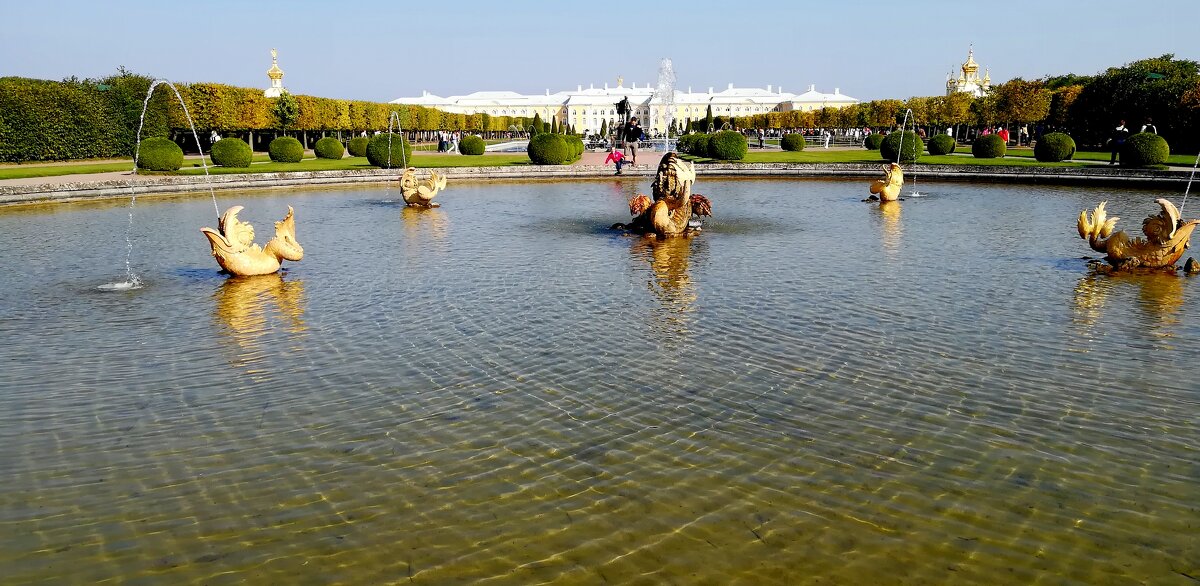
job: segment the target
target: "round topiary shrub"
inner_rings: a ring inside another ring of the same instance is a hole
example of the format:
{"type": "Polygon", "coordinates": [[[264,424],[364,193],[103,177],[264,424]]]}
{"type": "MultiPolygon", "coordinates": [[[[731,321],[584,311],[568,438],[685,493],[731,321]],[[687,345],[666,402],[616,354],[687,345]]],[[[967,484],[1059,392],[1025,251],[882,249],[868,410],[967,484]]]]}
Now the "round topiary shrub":
{"type": "Polygon", "coordinates": [[[972,145],[972,153],[975,158],[999,158],[1004,156],[1006,152],[1006,145],[1004,140],[997,134],[989,134],[989,135],[977,137],[972,145]]]}
{"type": "Polygon", "coordinates": [[[356,157],[361,157],[366,155],[367,146],[369,142],[368,137],[355,137],[348,142],[347,149],[350,155],[356,157]]]}
{"type": "Polygon", "coordinates": [[[412,148],[406,139],[399,134],[393,133],[381,133],[370,138],[366,150],[366,155],[369,163],[374,166],[384,168],[400,168],[404,166],[406,161],[412,162],[412,148]]]}
{"type": "Polygon", "coordinates": [[[864,147],[869,150],[879,150],[884,139],[883,135],[879,133],[873,133],[866,136],[864,140],[864,147]]]}
{"type": "Polygon", "coordinates": [[[924,149],[924,145],[919,136],[913,131],[896,131],[888,134],[879,145],[882,158],[887,161],[896,161],[899,153],[899,162],[912,162],[917,160],[921,155],[924,149]]]}
{"type": "Polygon", "coordinates": [[[1043,135],[1037,142],[1034,148],[1034,157],[1041,162],[1057,162],[1071,159],[1076,151],[1076,146],[1073,138],[1064,133],[1053,132],[1043,135]]]}
{"type": "Polygon", "coordinates": [[[327,159],[342,159],[345,153],[345,150],[342,144],[338,139],[331,137],[326,137],[317,141],[314,148],[315,153],[318,158],[327,159]]]}
{"type": "Polygon", "coordinates": [[[708,155],[708,145],[713,135],[705,133],[699,133],[692,135],[694,138],[690,144],[688,153],[696,156],[707,157],[708,155]]]}
{"type": "Polygon", "coordinates": [[[1141,167],[1164,164],[1168,159],[1170,152],[1168,143],[1159,135],[1152,133],[1138,133],[1129,137],[1121,148],[1119,162],[1121,166],[1132,167],[1141,167]]]}
{"type": "Polygon", "coordinates": [[[486,149],[485,141],[481,137],[474,135],[469,135],[463,137],[459,144],[459,151],[464,155],[483,155],[486,149]]]}
{"type": "Polygon", "coordinates": [[[928,150],[931,155],[945,155],[953,153],[956,147],[956,142],[954,138],[945,134],[939,134],[931,138],[927,146],[928,150]]]}
{"type": "Polygon", "coordinates": [[[788,133],[781,140],[781,146],[784,151],[803,151],[806,145],[803,135],[796,133],[788,133]]]}
{"type": "Polygon", "coordinates": [[[176,171],[183,165],[183,152],[180,146],[167,138],[159,137],[153,137],[142,140],[138,149],[137,168],[153,171],[176,171]]]}
{"type": "Polygon", "coordinates": [[[301,161],[304,153],[304,149],[300,141],[292,137],[283,136],[273,139],[268,147],[270,159],[275,162],[286,163],[296,163],[301,161]]]}
{"type": "Polygon", "coordinates": [[[221,139],[212,145],[210,156],[213,163],[224,167],[237,168],[245,168],[250,166],[252,161],[252,150],[246,142],[238,138],[231,137],[221,139]]]}
{"type": "Polygon", "coordinates": [[[537,134],[537,135],[530,139],[527,149],[528,156],[534,164],[545,165],[561,165],[569,159],[569,147],[561,135],[549,133],[537,134]]]}
{"type": "Polygon", "coordinates": [[[571,153],[571,160],[573,161],[580,158],[585,149],[584,143],[580,137],[575,135],[563,135],[567,143],[571,153]]]}
{"type": "Polygon", "coordinates": [[[748,145],[747,138],[739,132],[731,130],[723,130],[712,135],[708,142],[707,148],[709,157],[714,159],[728,161],[735,161],[743,159],[748,151],[748,145]]]}

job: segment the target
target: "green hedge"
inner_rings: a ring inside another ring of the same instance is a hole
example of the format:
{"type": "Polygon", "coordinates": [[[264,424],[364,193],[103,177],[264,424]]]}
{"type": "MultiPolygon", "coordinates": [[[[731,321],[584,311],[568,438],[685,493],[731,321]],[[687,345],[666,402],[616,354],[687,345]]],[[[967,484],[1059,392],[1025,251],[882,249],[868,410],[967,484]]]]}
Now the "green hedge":
{"type": "Polygon", "coordinates": [[[224,167],[239,168],[246,168],[251,165],[253,154],[249,145],[239,138],[229,137],[220,140],[213,144],[210,153],[213,163],[224,167]]]}
{"type": "Polygon", "coordinates": [[[412,148],[406,138],[397,133],[381,133],[370,138],[366,152],[369,164],[382,168],[401,168],[407,160],[411,165],[412,159],[412,148]]]}
{"type": "Polygon", "coordinates": [[[282,136],[274,139],[268,146],[268,150],[270,158],[273,162],[290,163],[295,163],[299,162],[303,159],[304,149],[300,141],[292,137],[282,136]]]}
{"type": "Polygon", "coordinates": [[[0,161],[11,162],[101,158],[133,154],[133,131],[127,130],[121,113],[94,85],[81,82],[54,82],[11,77],[0,78],[0,161]]]}
{"type": "Polygon", "coordinates": [[[881,133],[873,133],[866,136],[864,140],[864,147],[869,150],[880,150],[884,137],[881,133]]]}
{"type": "Polygon", "coordinates": [[[1129,137],[1121,148],[1119,161],[1121,166],[1130,167],[1143,167],[1164,164],[1169,156],[1170,150],[1167,141],[1159,135],[1151,133],[1138,133],[1129,137]]]}
{"type": "Polygon", "coordinates": [[[347,148],[348,151],[351,156],[359,157],[366,156],[367,146],[370,140],[366,137],[355,137],[349,141],[347,148]]]}
{"type": "Polygon", "coordinates": [[[886,161],[897,162],[897,155],[900,155],[899,162],[912,162],[918,160],[924,149],[924,145],[919,136],[913,131],[895,131],[887,135],[880,144],[881,157],[886,161]]]}
{"type": "Polygon", "coordinates": [[[532,162],[541,165],[560,165],[567,161],[570,156],[569,148],[562,136],[557,134],[544,133],[535,135],[529,142],[527,152],[532,162]]]}
{"type": "Polygon", "coordinates": [[[1064,133],[1053,132],[1044,135],[1035,143],[1034,152],[1035,159],[1042,162],[1057,162],[1071,159],[1076,151],[1076,145],[1072,137],[1064,133]]]}
{"type": "Polygon", "coordinates": [[[931,139],[927,145],[928,151],[931,155],[944,155],[953,153],[956,147],[956,142],[954,138],[945,134],[937,134],[931,139]]]}
{"type": "Polygon", "coordinates": [[[464,155],[472,155],[474,156],[483,155],[486,149],[486,143],[481,137],[474,135],[467,135],[462,138],[459,144],[459,150],[464,155]]]}
{"type": "Polygon", "coordinates": [[[1006,153],[1006,145],[1004,140],[997,134],[989,134],[989,135],[977,137],[972,144],[972,153],[975,158],[997,158],[1004,157],[1006,153]]]}
{"type": "Polygon", "coordinates": [[[781,141],[781,146],[784,151],[803,151],[806,145],[804,138],[804,136],[798,133],[789,133],[784,136],[781,141]]]}
{"type": "Polygon", "coordinates": [[[343,158],[346,149],[338,139],[331,137],[326,137],[318,140],[314,146],[314,151],[317,158],[337,160],[343,158]]]}
{"type": "Polygon", "coordinates": [[[731,130],[725,130],[713,134],[708,142],[708,156],[714,159],[728,161],[736,161],[745,158],[748,151],[748,145],[747,138],[739,132],[731,130]]]}
{"type": "Polygon", "coordinates": [[[176,171],[183,165],[183,151],[176,143],[166,138],[158,137],[152,137],[142,141],[137,150],[137,168],[153,171],[176,171]]]}
{"type": "Polygon", "coordinates": [[[584,143],[581,138],[575,135],[563,135],[569,150],[570,160],[574,161],[579,159],[585,149],[584,143]]]}

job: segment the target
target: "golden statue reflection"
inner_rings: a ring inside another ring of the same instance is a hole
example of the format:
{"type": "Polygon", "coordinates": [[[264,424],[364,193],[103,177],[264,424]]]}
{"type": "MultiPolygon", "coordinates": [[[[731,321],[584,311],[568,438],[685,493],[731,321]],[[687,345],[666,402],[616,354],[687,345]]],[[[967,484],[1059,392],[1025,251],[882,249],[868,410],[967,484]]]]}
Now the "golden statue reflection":
{"type": "Polygon", "coordinates": [[[693,245],[699,245],[692,237],[678,237],[661,239],[653,237],[640,237],[634,239],[631,251],[635,258],[642,258],[649,262],[652,276],[647,285],[659,300],[662,306],[652,313],[652,324],[671,334],[670,339],[677,340],[689,332],[689,325],[696,310],[697,292],[689,271],[689,260],[693,245]]]}
{"type": "Polygon", "coordinates": [[[435,243],[443,247],[447,244],[448,224],[448,217],[444,211],[438,208],[416,207],[409,207],[402,208],[401,213],[406,243],[405,250],[412,254],[427,255],[430,250],[430,245],[435,243]]]}
{"type": "Polygon", "coordinates": [[[883,248],[884,252],[889,256],[893,256],[899,253],[901,242],[901,237],[903,230],[900,222],[901,216],[901,204],[897,201],[888,201],[872,207],[873,213],[876,217],[880,226],[883,248]]]}
{"type": "Polygon", "coordinates": [[[1177,337],[1173,327],[1180,323],[1179,312],[1185,301],[1185,286],[1187,278],[1168,272],[1136,273],[1115,273],[1109,274],[1105,272],[1091,272],[1076,284],[1073,298],[1074,322],[1080,329],[1085,338],[1089,338],[1105,313],[1105,309],[1111,299],[1136,290],[1137,305],[1145,317],[1151,334],[1160,340],[1177,337]]]}
{"type": "Polygon", "coordinates": [[[303,281],[285,280],[280,272],[266,275],[230,278],[222,283],[215,294],[215,318],[232,342],[229,346],[236,349],[237,363],[248,364],[263,359],[262,340],[271,330],[269,324],[271,311],[275,311],[289,333],[299,334],[308,330],[304,318],[305,307],[303,281]]]}

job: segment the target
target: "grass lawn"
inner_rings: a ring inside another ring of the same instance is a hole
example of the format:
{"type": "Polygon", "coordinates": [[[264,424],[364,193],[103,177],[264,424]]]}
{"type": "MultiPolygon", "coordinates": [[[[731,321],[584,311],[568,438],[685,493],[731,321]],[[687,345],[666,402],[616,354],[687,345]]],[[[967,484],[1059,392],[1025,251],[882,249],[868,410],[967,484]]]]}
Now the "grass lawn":
{"type": "MultiPolygon", "coordinates": [[[[1099,152],[1093,151],[1077,151],[1072,158],[1075,160],[1080,160],[1108,162],[1111,158],[1111,153],[1106,151],[1099,152]]],[[[1180,154],[1173,154],[1168,156],[1167,165],[1192,167],[1195,163],[1197,155],[1180,154]]],[[[1008,152],[1009,156],[1033,157],[1033,153],[1031,149],[1024,149],[1016,154],[1011,148],[1008,152]]]]}
{"type": "Polygon", "coordinates": [[[111,162],[83,163],[64,165],[38,165],[34,164],[6,165],[0,166],[0,179],[17,179],[35,177],[43,177],[79,174],[113,172],[127,172],[133,170],[133,163],[131,159],[123,162],[111,162]]]}
{"type": "MultiPolygon", "coordinates": [[[[877,151],[859,150],[841,150],[807,149],[799,152],[775,151],[771,152],[749,152],[741,163],[841,163],[884,164],[877,151]]],[[[1080,162],[1041,163],[1029,158],[1018,157],[993,159],[977,159],[968,155],[944,155],[936,156],[925,154],[918,160],[918,164],[939,165],[972,165],[995,166],[1082,167],[1088,164],[1080,162]]],[[[701,163],[717,162],[711,159],[682,155],[686,159],[701,163]]]]}
{"type": "MultiPolygon", "coordinates": [[[[209,173],[217,174],[263,173],[374,169],[368,162],[366,157],[348,157],[341,159],[328,159],[308,158],[296,163],[270,163],[253,164],[248,168],[209,167],[209,173]]],[[[472,156],[454,155],[426,155],[411,158],[410,165],[421,168],[436,168],[455,167],[529,165],[528,155],[522,154],[503,154],[472,156]]],[[[205,171],[200,167],[186,167],[173,174],[194,175],[202,175],[205,171]]]]}

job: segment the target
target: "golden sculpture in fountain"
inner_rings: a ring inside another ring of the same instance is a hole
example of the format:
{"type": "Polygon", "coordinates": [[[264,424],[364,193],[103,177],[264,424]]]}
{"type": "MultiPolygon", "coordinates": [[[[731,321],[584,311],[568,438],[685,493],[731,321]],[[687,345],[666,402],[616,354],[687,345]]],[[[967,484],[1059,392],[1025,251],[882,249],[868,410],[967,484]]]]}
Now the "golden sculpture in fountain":
{"type": "Polygon", "coordinates": [[[628,224],[617,224],[612,227],[648,235],[652,234],[662,237],[684,235],[699,231],[702,226],[698,216],[711,216],[711,202],[703,195],[691,193],[691,187],[696,178],[694,165],[684,161],[673,152],[668,152],[661,159],[652,188],[653,200],[643,194],[639,194],[630,200],[630,212],[634,219],[628,224]]]}
{"type": "Polygon", "coordinates": [[[433,203],[432,199],[445,187],[447,181],[445,176],[432,170],[429,179],[419,180],[416,175],[416,168],[408,167],[402,175],[400,180],[402,196],[406,204],[410,206],[433,207],[440,207],[439,203],[433,203]]]}
{"type": "Polygon", "coordinates": [[[904,174],[899,164],[894,163],[884,166],[884,179],[874,181],[871,185],[869,190],[871,194],[877,195],[881,203],[896,201],[899,197],[904,181],[904,174]]]}
{"type": "Polygon", "coordinates": [[[1188,247],[1191,233],[1200,224],[1200,220],[1182,221],[1176,208],[1170,201],[1160,198],[1155,200],[1162,209],[1158,214],[1149,216],[1143,221],[1142,228],[1146,238],[1131,237],[1123,231],[1113,233],[1118,217],[1107,217],[1106,202],[1101,202],[1089,215],[1086,210],[1080,213],[1077,226],[1080,237],[1087,240],[1093,250],[1106,254],[1105,260],[1115,269],[1154,268],[1173,267],[1188,247]]]}
{"type": "Polygon", "coordinates": [[[304,250],[295,238],[295,228],[293,210],[290,205],[284,219],[275,223],[275,236],[262,248],[254,243],[255,233],[252,225],[236,218],[244,206],[232,206],[219,218],[219,231],[206,227],[200,229],[208,239],[212,248],[212,254],[224,271],[236,276],[249,276],[270,274],[279,270],[283,260],[298,261],[303,260],[304,250]]]}

